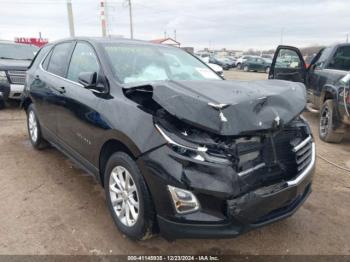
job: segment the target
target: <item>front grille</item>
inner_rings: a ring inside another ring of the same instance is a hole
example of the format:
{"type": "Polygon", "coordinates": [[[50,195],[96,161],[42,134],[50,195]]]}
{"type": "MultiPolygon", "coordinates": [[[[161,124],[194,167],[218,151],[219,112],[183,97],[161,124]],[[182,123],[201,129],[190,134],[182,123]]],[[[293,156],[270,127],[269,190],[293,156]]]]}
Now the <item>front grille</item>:
{"type": "Polygon", "coordinates": [[[10,83],[15,84],[19,84],[24,85],[25,81],[26,73],[26,71],[8,71],[7,73],[9,77],[10,83]]]}
{"type": "Polygon", "coordinates": [[[308,137],[293,149],[293,150],[295,153],[297,168],[298,173],[300,173],[306,169],[309,165],[311,163],[312,157],[312,140],[310,135],[309,137],[308,137]]]}
{"type": "MultiPolygon", "coordinates": [[[[291,180],[298,176],[303,171],[308,167],[311,162],[312,152],[312,139],[304,126],[289,126],[279,131],[261,136],[261,140],[251,141],[246,145],[250,145],[253,147],[250,151],[254,150],[258,153],[247,158],[243,158],[243,155],[238,153],[242,150],[237,150],[240,161],[237,170],[241,191],[240,193],[248,192],[257,188],[291,180]]],[[[237,144],[237,149],[241,148],[241,144],[237,144]]]]}

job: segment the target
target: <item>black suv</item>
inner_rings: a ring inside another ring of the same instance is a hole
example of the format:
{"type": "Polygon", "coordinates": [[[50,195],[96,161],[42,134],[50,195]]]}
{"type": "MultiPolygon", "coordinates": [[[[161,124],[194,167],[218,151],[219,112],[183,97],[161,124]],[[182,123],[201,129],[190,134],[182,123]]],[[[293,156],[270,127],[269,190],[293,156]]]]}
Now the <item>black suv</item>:
{"type": "Polygon", "coordinates": [[[95,38],[73,38],[53,43],[41,49],[28,71],[22,105],[26,111],[30,141],[35,148],[42,149],[49,143],[63,152],[96,178],[104,187],[108,205],[113,219],[120,231],[133,239],[146,239],[157,231],[169,239],[189,237],[232,237],[291,215],[301,206],[311,191],[311,184],[315,161],[315,147],[309,126],[300,115],[307,101],[304,84],[273,80],[248,82],[223,80],[205,64],[193,56],[178,48],[138,41],[95,38]]]}
{"type": "Polygon", "coordinates": [[[9,99],[20,99],[24,86],[26,70],[38,49],[36,46],[24,44],[19,44],[7,41],[0,41],[0,109],[5,106],[5,101],[9,99]]]}
{"type": "Polygon", "coordinates": [[[269,76],[270,79],[280,79],[304,83],[306,87],[308,96],[308,109],[312,112],[320,113],[319,132],[319,136],[323,141],[335,143],[341,142],[345,132],[348,128],[350,124],[350,65],[350,44],[338,44],[321,49],[313,59],[308,67],[305,66],[305,62],[300,51],[297,48],[289,46],[279,46],[276,51],[269,76]]]}

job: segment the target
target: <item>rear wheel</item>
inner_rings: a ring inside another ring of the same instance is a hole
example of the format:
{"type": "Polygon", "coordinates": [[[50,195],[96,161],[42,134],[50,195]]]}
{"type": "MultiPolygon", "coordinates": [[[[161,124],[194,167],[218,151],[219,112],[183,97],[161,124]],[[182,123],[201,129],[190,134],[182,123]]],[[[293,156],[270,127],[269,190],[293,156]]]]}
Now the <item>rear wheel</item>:
{"type": "Polygon", "coordinates": [[[39,121],[34,107],[31,103],[27,109],[27,124],[28,132],[31,143],[35,149],[42,149],[47,148],[48,144],[44,138],[43,139],[39,121]]]}
{"type": "Polygon", "coordinates": [[[332,100],[326,100],[323,105],[320,112],[319,131],[319,135],[320,139],[326,142],[335,143],[340,143],[343,138],[344,134],[344,130],[340,129],[334,129],[334,101],[332,100]]]}
{"type": "Polygon", "coordinates": [[[118,229],[125,235],[134,240],[144,240],[150,238],[152,235],[155,222],[155,212],[153,206],[153,202],[143,177],[140,172],[134,160],[127,154],[123,152],[117,152],[112,155],[108,161],[105,169],[104,182],[105,192],[109,209],[113,219],[118,229]]]}
{"type": "Polygon", "coordinates": [[[5,108],[5,102],[2,96],[0,94],[0,110],[5,108]]]}

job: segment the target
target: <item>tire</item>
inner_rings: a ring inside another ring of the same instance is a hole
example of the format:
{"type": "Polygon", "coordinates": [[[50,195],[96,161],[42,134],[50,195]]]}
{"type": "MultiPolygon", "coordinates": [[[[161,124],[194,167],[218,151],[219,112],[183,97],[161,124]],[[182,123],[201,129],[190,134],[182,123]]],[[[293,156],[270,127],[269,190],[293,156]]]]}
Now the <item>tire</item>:
{"type": "Polygon", "coordinates": [[[268,65],[265,69],[265,73],[268,74],[269,74],[270,68],[268,65]]]}
{"type": "Polygon", "coordinates": [[[334,129],[334,114],[335,116],[334,107],[334,101],[332,100],[326,100],[323,105],[320,112],[319,131],[319,135],[320,139],[326,142],[333,143],[339,143],[342,141],[344,134],[344,130],[340,128],[341,129],[334,129]]]}
{"type": "Polygon", "coordinates": [[[43,138],[40,126],[39,120],[38,120],[36,111],[33,105],[34,104],[30,104],[27,109],[27,125],[28,133],[30,141],[34,148],[40,150],[44,149],[48,146],[48,142],[43,138]]]}
{"type": "Polygon", "coordinates": [[[155,213],[151,196],[144,179],[138,167],[133,159],[127,154],[123,152],[116,152],[109,159],[106,166],[104,176],[104,185],[108,208],[117,227],[120,231],[132,240],[145,240],[151,237],[154,231],[155,221],[155,213]],[[125,181],[129,181],[128,185],[129,191],[125,190],[125,181]],[[119,178],[120,173],[124,180],[124,184],[119,178]],[[129,175],[132,179],[130,180],[126,179],[129,175]],[[124,206],[125,212],[122,211],[124,206]],[[132,214],[138,214],[136,216],[132,214]]]}
{"type": "Polygon", "coordinates": [[[249,68],[246,64],[243,68],[243,71],[248,72],[249,70],[249,68]]]}

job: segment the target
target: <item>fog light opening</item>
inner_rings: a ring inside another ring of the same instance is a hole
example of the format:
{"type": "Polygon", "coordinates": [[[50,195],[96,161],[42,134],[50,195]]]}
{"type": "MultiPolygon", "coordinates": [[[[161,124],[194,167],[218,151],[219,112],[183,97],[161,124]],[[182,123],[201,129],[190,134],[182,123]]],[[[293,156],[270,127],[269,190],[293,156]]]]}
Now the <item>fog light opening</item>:
{"type": "Polygon", "coordinates": [[[182,189],[171,186],[168,185],[168,189],[170,193],[171,197],[173,201],[174,207],[177,213],[181,214],[193,212],[198,210],[200,206],[198,201],[195,195],[191,192],[187,190],[182,189]]]}

